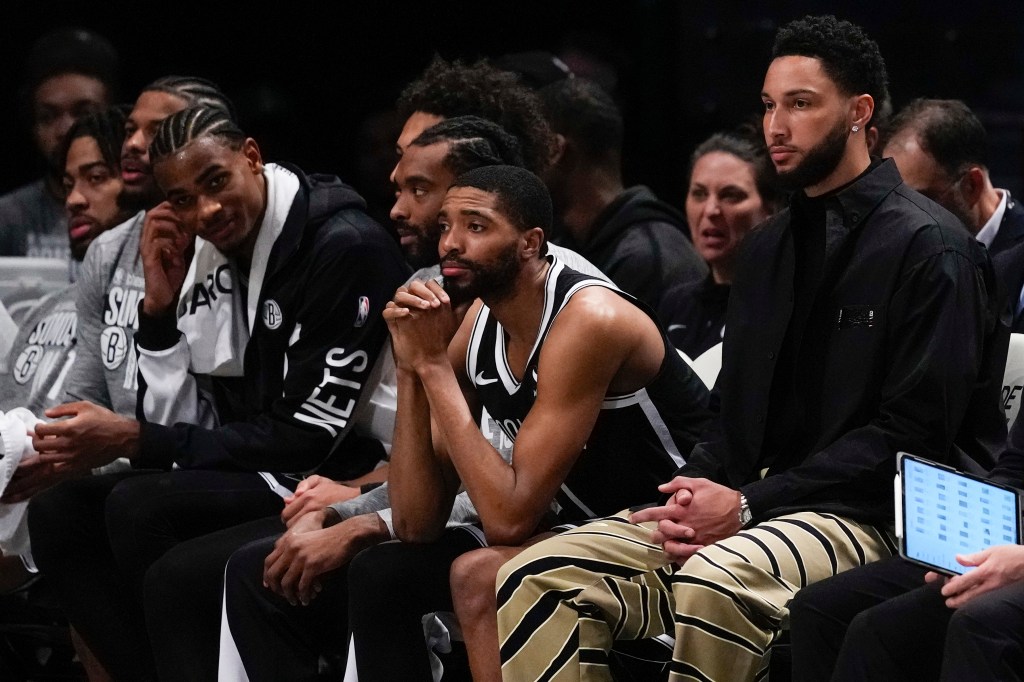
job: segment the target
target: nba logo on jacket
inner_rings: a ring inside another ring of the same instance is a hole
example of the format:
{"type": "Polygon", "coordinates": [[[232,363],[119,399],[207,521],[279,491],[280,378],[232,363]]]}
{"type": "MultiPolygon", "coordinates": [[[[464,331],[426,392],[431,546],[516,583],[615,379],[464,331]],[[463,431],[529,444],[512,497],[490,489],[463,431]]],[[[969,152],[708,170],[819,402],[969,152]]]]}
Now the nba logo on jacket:
{"type": "Polygon", "coordinates": [[[364,326],[369,316],[370,304],[367,296],[360,296],[358,303],[357,316],[354,325],[357,328],[364,326]]]}

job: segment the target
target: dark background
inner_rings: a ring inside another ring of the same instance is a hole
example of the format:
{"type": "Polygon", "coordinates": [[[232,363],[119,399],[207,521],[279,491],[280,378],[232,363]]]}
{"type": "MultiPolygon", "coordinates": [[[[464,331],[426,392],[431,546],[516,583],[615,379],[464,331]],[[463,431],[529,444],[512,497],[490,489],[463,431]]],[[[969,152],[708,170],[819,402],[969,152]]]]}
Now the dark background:
{"type": "Polygon", "coordinates": [[[6,2],[0,44],[0,71],[9,106],[0,107],[0,139],[4,153],[0,192],[38,177],[39,169],[17,98],[26,50],[36,37],[58,26],[83,25],[107,36],[121,53],[125,101],[131,101],[141,86],[161,75],[174,73],[204,76],[217,82],[237,103],[243,128],[259,141],[267,159],[294,161],[306,170],[337,173],[365,193],[386,202],[388,190],[379,177],[389,169],[391,140],[374,141],[362,124],[367,117],[389,109],[404,84],[417,76],[434,54],[468,60],[533,49],[550,49],[574,63],[598,64],[604,77],[615,72],[615,94],[626,117],[626,181],[649,184],[666,201],[681,205],[687,156],[694,145],[715,130],[731,127],[761,110],[759,91],[776,27],[803,14],[831,12],[862,25],[879,43],[887,62],[895,108],[916,96],[963,98],[985,121],[992,142],[994,182],[1021,194],[1024,141],[1024,2],[864,0],[856,2],[666,0],[474,2],[307,2],[300,0],[271,0],[260,5],[207,2],[121,3],[117,2],[33,3],[6,2]],[[385,160],[374,163],[373,149],[381,149],[385,160]]]}

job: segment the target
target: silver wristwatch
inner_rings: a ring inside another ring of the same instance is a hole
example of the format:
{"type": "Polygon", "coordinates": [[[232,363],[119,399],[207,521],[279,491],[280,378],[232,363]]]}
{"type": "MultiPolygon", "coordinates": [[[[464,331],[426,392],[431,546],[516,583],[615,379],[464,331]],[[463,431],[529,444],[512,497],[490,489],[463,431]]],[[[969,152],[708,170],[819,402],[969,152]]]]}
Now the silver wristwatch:
{"type": "Polygon", "coordinates": [[[752,521],[752,514],[746,497],[741,492],[740,496],[739,507],[739,513],[738,515],[740,524],[744,527],[752,521]]]}

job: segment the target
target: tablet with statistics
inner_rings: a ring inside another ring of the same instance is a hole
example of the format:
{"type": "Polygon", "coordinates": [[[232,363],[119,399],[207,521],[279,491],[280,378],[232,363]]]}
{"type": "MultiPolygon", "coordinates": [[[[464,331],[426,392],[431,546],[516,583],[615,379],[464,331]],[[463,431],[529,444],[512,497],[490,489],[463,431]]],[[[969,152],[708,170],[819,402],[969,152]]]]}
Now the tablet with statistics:
{"type": "Polygon", "coordinates": [[[948,575],[964,573],[968,569],[957,562],[956,555],[971,554],[995,545],[1019,544],[1021,539],[1021,492],[925,459],[901,452],[898,457],[898,470],[895,493],[896,509],[896,527],[901,556],[914,563],[948,575]]]}

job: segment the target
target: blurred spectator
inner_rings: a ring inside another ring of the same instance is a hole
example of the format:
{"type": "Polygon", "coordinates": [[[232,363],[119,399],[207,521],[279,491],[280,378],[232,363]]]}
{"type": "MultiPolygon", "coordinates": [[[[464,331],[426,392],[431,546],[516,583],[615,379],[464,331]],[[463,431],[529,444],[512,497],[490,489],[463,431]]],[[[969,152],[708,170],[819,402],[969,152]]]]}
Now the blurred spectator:
{"type": "Polygon", "coordinates": [[[958,217],[968,230],[995,255],[1024,241],[1024,211],[1011,196],[1008,190],[995,188],[992,184],[987,165],[987,136],[984,127],[967,105],[957,100],[915,99],[892,119],[883,155],[894,159],[905,183],[941,205],[958,217]]]}
{"type": "Polygon", "coordinates": [[[778,209],[779,195],[775,184],[775,172],[762,142],[738,134],[716,133],[698,146],[691,158],[686,203],[686,214],[692,240],[697,251],[709,266],[709,275],[702,280],[684,282],[671,287],[660,300],[659,317],[676,348],[694,359],[724,338],[726,310],[738,248],[748,232],[778,209]]]}
{"type": "Polygon", "coordinates": [[[61,181],[63,170],[56,158],[62,140],[76,118],[108,106],[117,96],[119,73],[118,57],[112,45],[102,36],[82,28],[63,28],[44,35],[35,42],[29,52],[25,69],[25,81],[21,95],[22,105],[38,151],[45,164],[44,177],[0,197],[0,255],[69,258],[61,181]]]}
{"type": "Polygon", "coordinates": [[[593,263],[621,288],[656,310],[663,293],[671,282],[701,279],[708,270],[686,236],[683,216],[643,186],[624,188],[621,173],[623,122],[620,111],[609,95],[593,82],[577,78],[558,82],[540,91],[549,122],[556,135],[556,151],[552,165],[542,177],[550,190],[557,221],[561,223],[554,242],[574,250],[593,263]]]}
{"type": "Polygon", "coordinates": [[[984,126],[967,105],[960,100],[915,99],[898,113],[887,130],[888,136],[883,155],[894,159],[905,183],[938,203],[958,217],[965,226],[992,254],[997,277],[1007,296],[1014,332],[1024,331],[1024,316],[1022,312],[1022,291],[1024,280],[1024,210],[1008,190],[993,187],[987,166],[988,140],[984,126]]]}

